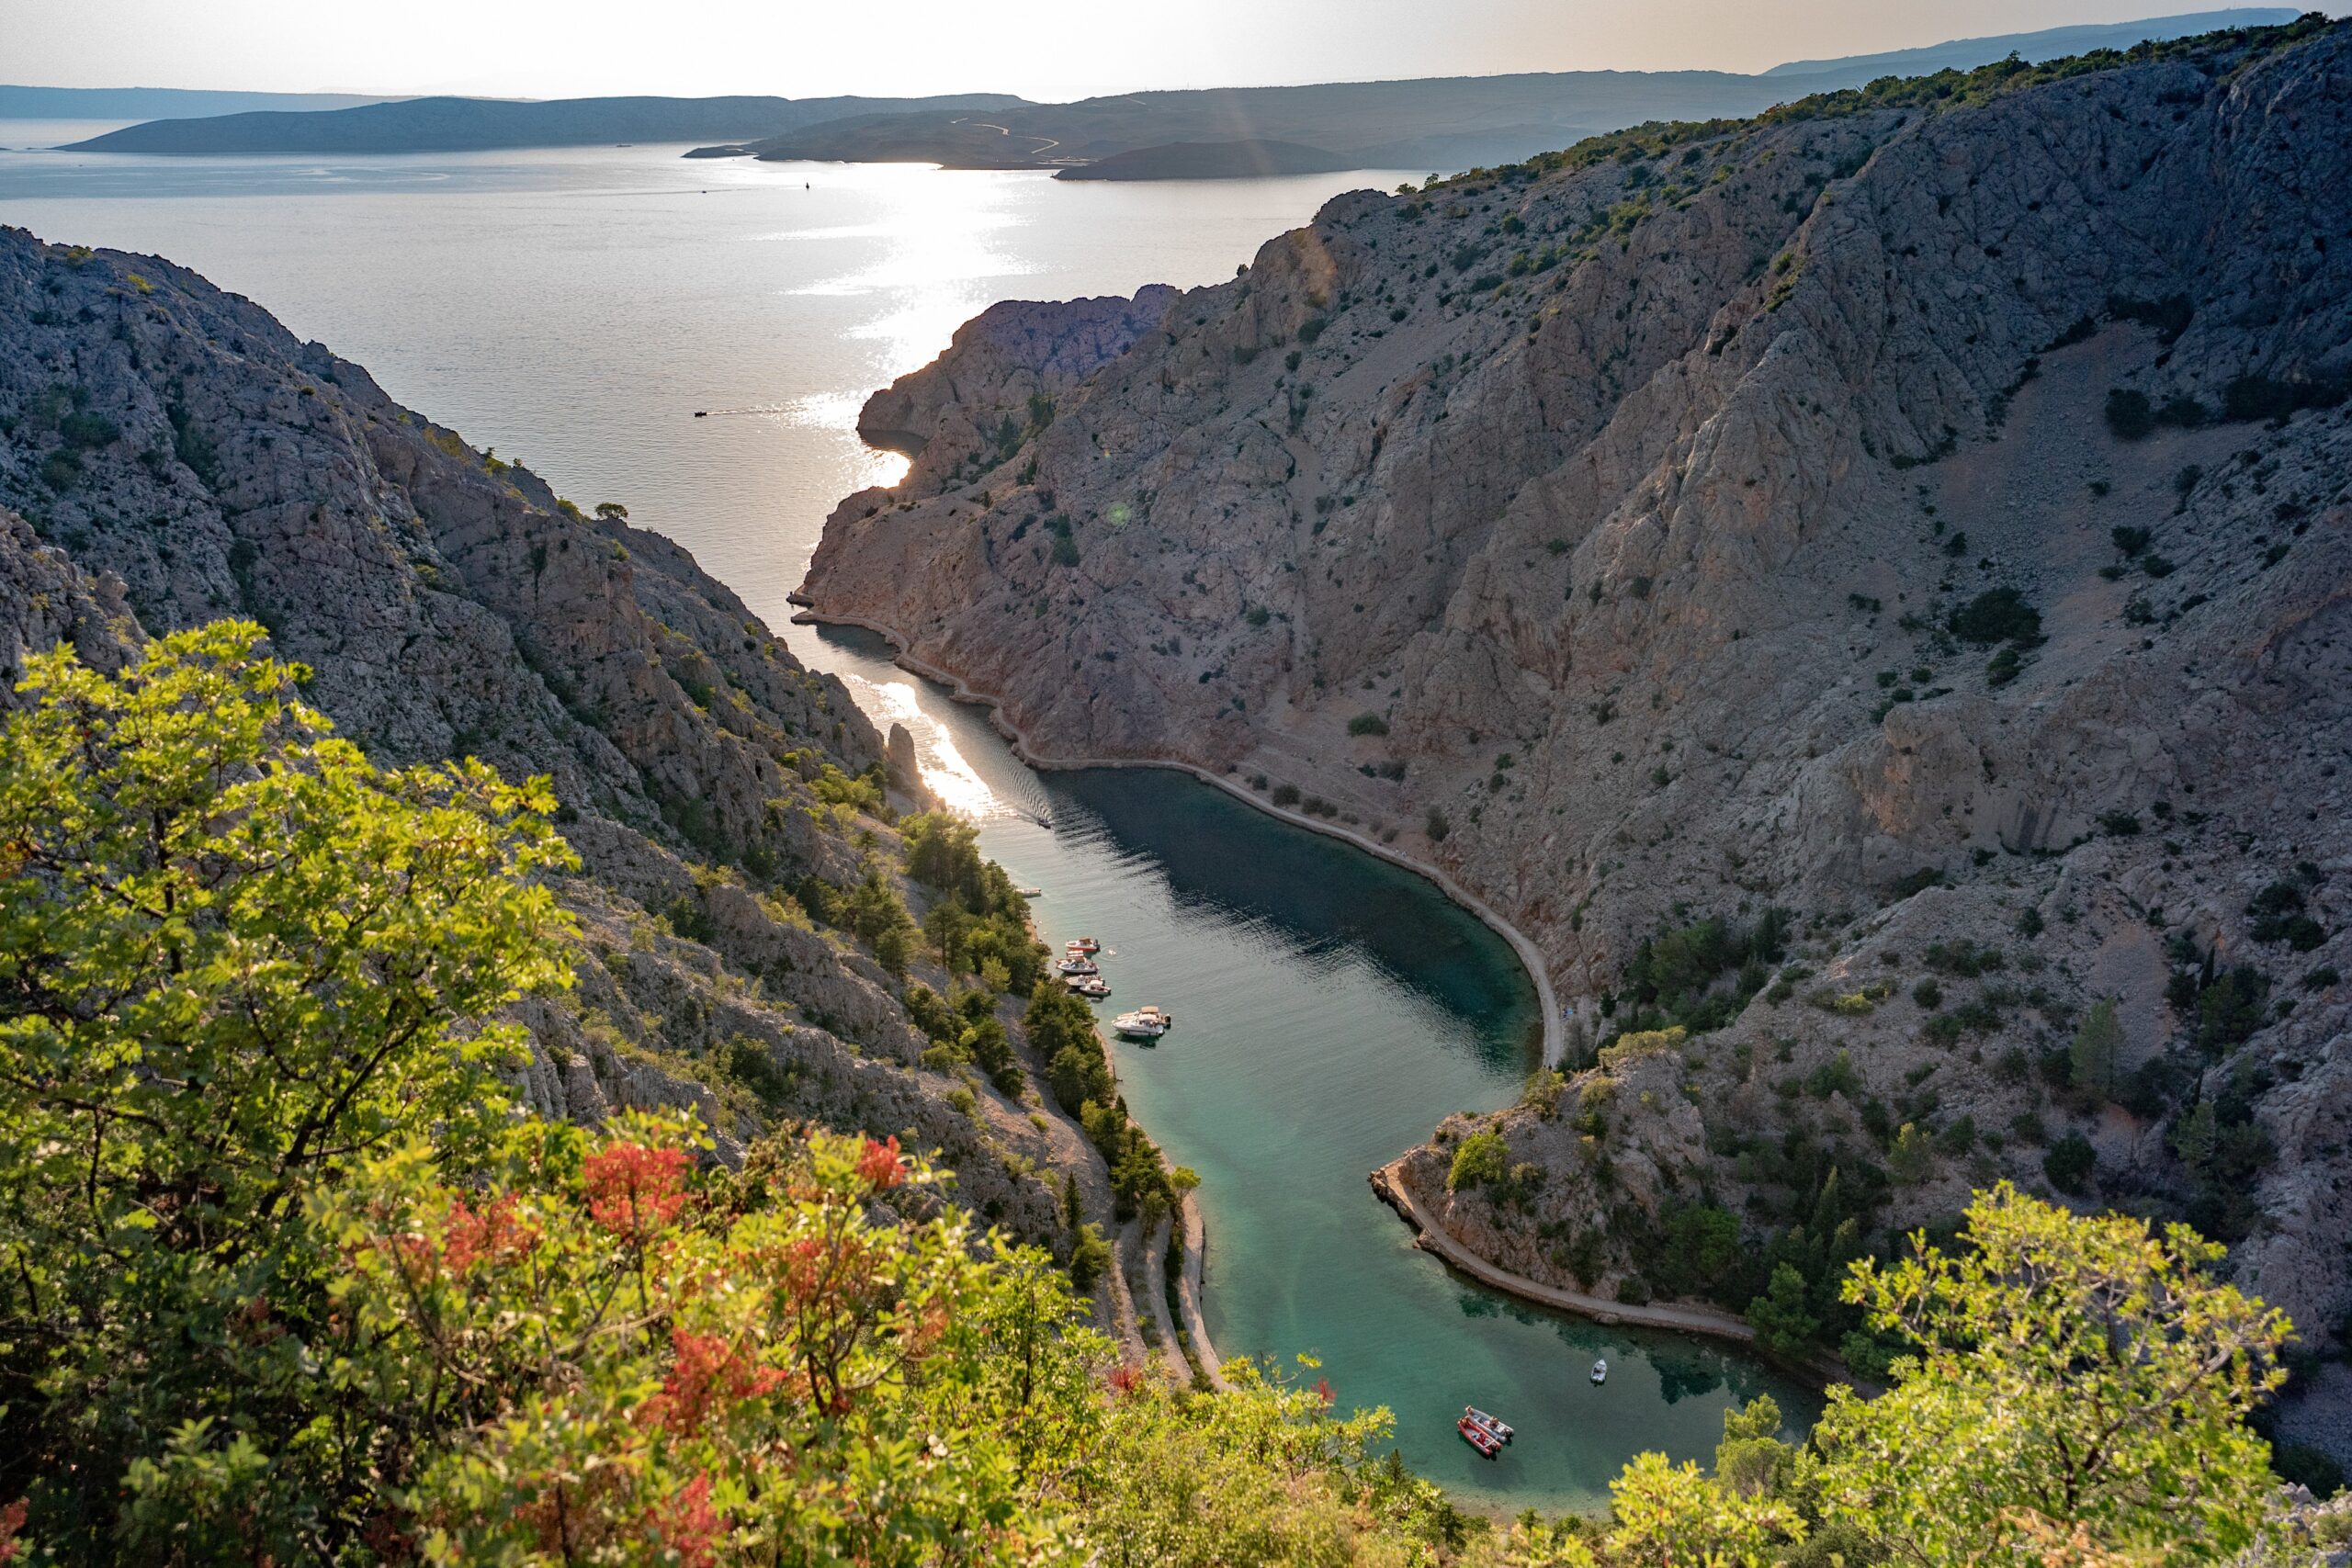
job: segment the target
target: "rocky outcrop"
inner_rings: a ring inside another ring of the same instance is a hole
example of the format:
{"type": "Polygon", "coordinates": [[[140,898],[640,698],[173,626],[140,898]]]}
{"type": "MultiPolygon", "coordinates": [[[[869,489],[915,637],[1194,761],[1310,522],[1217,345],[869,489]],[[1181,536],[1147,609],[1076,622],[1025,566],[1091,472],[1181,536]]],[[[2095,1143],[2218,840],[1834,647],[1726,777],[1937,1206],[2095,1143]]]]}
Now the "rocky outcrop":
{"type": "Polygon", "coordinates": [[[1178,295],[1172,288],[1149,285],[1130,299],[1114,296],[1060,303],[1010,301],[998,304],[958,329],[942,363],[954,368],[943,376],[940,365],[901,378],[866,400],[858,418],[859,435],[871,445],[905,453],[919,460],[910,482],[918,491],[937,491],[978,461],[997,460],[1052,423],[1054,398],[1121,355],[1158,324],[1178,295]]]}
{"type": "MultiPolygon", "coordinates": [[[[537,1049],[518,1087],[540,1109],[595,1121],[616,1106],[694,1105],[729,1155],[777,1121],[809,1117],[941,1151],[969,1201],[1025,1236],[1057,1232],[1056,1190],[1034,1174],[1054,1153],[1024,1111],[919,1063],[925,1043],[891,978],[845,935],[812,926],[791,890],[859,882],[869,856],[809,785],[827,772],[885,776],[884,743],[836,680],[809,671],[684,550],[612,511],[584,515],[536,478],[391,401],[358,367],[292,338],[261,309],[156,258],[51,245],[0,230],[0,649],[12,682],[22,655],[66,640],[99,667],[116,664],[149,633],[240,614],[268,626],[274,653],[311,667],[305,697],[388,765],[471,752],[513,776],[548,774],[584,871],[560,890],[585,929],[577,993],[524,1010],[537,1049]]],[[[857,829],[887,845],[888,825],[868,818],[857,829]]]]}
{"type": "Polygon", "coordinates": [[[1176,760],[1276,791],[1449,872],[1533,938],[1584,1038],[1566,1096],[1617,1092],[1596,1134],[1543,1095],[1494,1123],[1542,1181],[1453,1201],[1448,1225],[1532,1277],[1623,1279],[1642,1222],[1580,1247],[1595,1201],[1625,1212],[1712,1198],[1766,1233],[1807,1201],[1766,1149],[1793,1136],[1876,1179],[1873,1229],[1936,1217],[1996,1176],[2194,1217],[2234,1240],[2237,1270],[2322,1340],[2352,1305],[2341,1210],[2352,1015],[2352,28],[2310,20],[2291,28],[1804,103],[1749,122],[1629,132],[1408,195],[1350,194],[1261,250],[1243,277],[1174,300],[1158,325],[1026,422],[978,333],[891,392],[891,424],[943,432],[955,456],[841,504],[802,590],[815,615],[855,617],[995,700],[1039,754],[1176,760]],[[1591,1045],[1631,1020],[1695,1026],[1655,1086],[1592,1064],[1591,1045]],[[1729,964],[1655,980],[1645,939],[1721,918],[1729,964]],[[2120,1002],[2120,1059],[2079,1087],[2066,1047],[2099,996],[2120,1002]],[[2238,1165],[2197,1143],[2199,1110],[2237,1129],[2238,1165]],[[2073,1136],[2094,1150],[2088,1177],[2045,1157],[2073,1136]],[[962,434],[1012,427],[1020,438],[980,448],[962,434]],[[1883,1179],[1907,1122],[1903,1178],[1883,1179]]]}

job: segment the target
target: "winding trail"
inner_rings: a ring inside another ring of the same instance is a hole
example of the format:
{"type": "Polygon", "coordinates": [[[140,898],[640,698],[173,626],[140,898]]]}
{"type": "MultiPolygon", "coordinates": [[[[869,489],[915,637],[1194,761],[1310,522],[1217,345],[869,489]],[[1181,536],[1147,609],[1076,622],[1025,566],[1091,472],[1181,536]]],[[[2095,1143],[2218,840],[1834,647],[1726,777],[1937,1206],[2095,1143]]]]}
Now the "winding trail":
{"type": "Polygon", "coordinates": [[[1148,1348],[1141,1336],[1138,1320],[1126,1279],[1126,1258],[1133,1223],[1114,1242],[1111,1266],[1105,1271],[1114,1310],[1114,1337],[1119,1346],[1123,1361],[1138,1366],[1147,1359],[1148,1348]]]}
{"type": "Polygon", "coordinates": [[[1232,1385],[1223,1375],[1221,1360],[1211,1343],[1202,1309],[1205,1238],[1204,1225],[1194,1194],[1186,1192],[1182,1203],[1184,1257],[1179,1295],[1183,1321],[1203,1375],[1218,1393],[1230,1392],[1232,1385]]]}
{"type": "Polygon", "coordinates": [[[1151,1316],[1158,1334],[1158,1348],[1164,1369],[1178,1387],[1190,1387],[1193,1375],[1167,1304],[1163,1270],[1170,1221],[1164,1217],[1147,1234],[1142,1229],[1140,1220],[1130,1222],[1123,1237],[1123,1253],[1133,1253],[1141,1277],[1134,1288],[1141,1291],[1148,1302],[1151,1316]]]}
{"type": "Polygon", "coordinates": [[[1538,1282],[1500,1268],[1467,1249],[1441,1228],[1404,1182],[1401,1158],[1371,1174],[1373,1190],[1419,1233],[1416,1246],[1439,1257],[1462,1272],[1495,1289],[1543,1305],[1567,1311],[1606,1324],[1640,1325],[1696,1333],[1748,1344],[1756,1338],[1753,1327],[1738,1316],[1705,1306],[1684,1304],[1634,1305],[1538,1282]]]}

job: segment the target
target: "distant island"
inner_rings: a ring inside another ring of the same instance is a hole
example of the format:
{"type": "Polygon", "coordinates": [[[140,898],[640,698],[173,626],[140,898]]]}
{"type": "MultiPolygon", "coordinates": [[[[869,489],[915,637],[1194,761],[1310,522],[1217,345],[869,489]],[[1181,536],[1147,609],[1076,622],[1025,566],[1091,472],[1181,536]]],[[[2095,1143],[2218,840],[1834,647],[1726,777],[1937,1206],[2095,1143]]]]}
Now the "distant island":
{"type": "Polygon", "coordinates": [[[1118,153],[1091,164],[1060,168],[1055,177],[1064,180],[1129,181],[1140,180],[1243,178],[1334,172],[1355,166],[1352,161],[1314,147],[1285,141],[1255,139],[1223,142],[1178,142],[1118,153]]]}
{"type": "Polygon", "coordinates": [[[806,99],[750,96],[697,98],[625,96],[527,101],[438,96],[366,104],[320,112],[260,111],[151,121],[71,144],[72,150],[165,155],[443,152],[636,142],[734,141],[773,137],[808,124],[874,113],[995,111],[1022,101],[1003,94],[969,94],[910,98],[842,96],[806,99]]]}
{"type": "MultiPolygon", "coordinates": [[[[627,142],[696,142],[685,157],[861,163],[927,163],[963,168],[1046,170],[1094,179],[1213,178],[1373,168],[1452,170],[1511,162],[1641,122],[1746,117],[1816,92],[1860,86],[1880,76],[1976,67],[2015,54],[2027,62],[2294,19],[2292,8],[2263,6],[1954,41],[1890,53],[1783,63],[1765,73],[1600,71],[1136,93],[1049,105],[988,92],[923,97],[626,96],[523,101],[441,96],[339,105],[213,103],[72,144],[74,151],[168,155],[426,152],[627,142]]],[[[124,103],[101,107],[105,95],[40,113],[112,116],[149,90],[123,89],[124,103]]],[[[196,95],[230,101],[253,95],[196,95]]]]}

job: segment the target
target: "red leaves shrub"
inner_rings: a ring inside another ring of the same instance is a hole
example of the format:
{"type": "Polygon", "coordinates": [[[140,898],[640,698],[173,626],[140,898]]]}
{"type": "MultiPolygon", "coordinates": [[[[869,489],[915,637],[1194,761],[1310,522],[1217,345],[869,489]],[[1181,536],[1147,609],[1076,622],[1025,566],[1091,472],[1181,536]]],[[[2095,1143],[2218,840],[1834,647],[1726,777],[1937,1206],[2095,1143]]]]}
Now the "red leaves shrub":
{"type": "Polygon", "coordinates": [[[759,1365],[725,1337],[673,1327],[671,1337],[675,1359],[660,1392],[645,1407],[650,1418],[673,1436],[694,1436],[713,1415],[722,1415],[743,1400],[770,1393],[786,1382],[780,1370],[759,1365]]]}
{"type": "Polygon", "coordinates": [[[615,1235],[640,1246],[674,1219],[684,1203],[684,1178],[692,1161],[684,1150],[673,1147],[653,1147],[633,1143],[616,1143],[587,1157],[583,1168],[591,1213],[597,1223],[615,1235]]]}
{"type": "Polygon", "coordinates": [[[857,1176],[877,1190],[887,1190],[899,1185],[906,1178],[906,1167],[900,1155],[898,1138],[894,1134],[884,1143],[867,1139],[856,1168],[857,1176]]]}
{"type": "Polygon", "coordinates": [[[682,1568],[715,1568],[718,1539],[726,1528],[726,1521],[711,1503],[712,1480],[708,1473],[697,1473],[676,1495],[652,1510],[650,1522],[656,1537],[682,1568]]]}
{"type": "Polygon", "coordinates": [[[443,1257],[447,1269],[461,1274],[482,1263],[505,1264],[528,1250],[537,1234],[530,1225],[517,1217],[517,1205],[512,1195],[502,1195],[478,1213],[461,1198],[452,1204],[443,1239],[443,1257]]]}

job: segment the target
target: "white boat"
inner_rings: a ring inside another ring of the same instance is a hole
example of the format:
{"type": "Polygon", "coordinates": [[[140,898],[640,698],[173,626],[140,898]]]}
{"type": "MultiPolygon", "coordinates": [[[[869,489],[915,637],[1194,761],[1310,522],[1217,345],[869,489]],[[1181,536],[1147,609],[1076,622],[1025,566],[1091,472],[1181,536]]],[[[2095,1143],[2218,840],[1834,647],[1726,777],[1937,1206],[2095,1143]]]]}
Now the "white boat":
{"type": "Polygon", "coordinates": [[[1604,1359],[1595,1360],[1590,1374],[1590,1382],[1596,1385],[1603,1384],[1608,1372],[1608,1364],[1604,1359]]]}
{"type": "Polygon", "coordinates": [[[1076,955],[1066,959],[1057,965],[1057,972],[1066,977],[1090,976],[1099,974],[1099,968],[1091,960],[1082,955],[1076,955]]]}
{"type": "Polygon", "coordinates": [[[1023,886],[1015,889],[1016,893],[1023,898],[1034,899],[1043,896],[1043,889],[1039,887],[1023,886]]]}
{"type": "Polygon", "coordinates": [[[1149,1005],[1119,1016],[1114,1020],[1114,1030],[1124,1038],[1159,1040],[1173,1024],[1172,1015],[1155,1005],[1149,1005]]]}
{"type": "Polygon", "coordinates": [[[1465,1407],[1464,1415],[1466,1418],[1482,1427],[1504,1442],[1510,1442],[1514,1435],[1514,1429],[1498,1418],[1476,1407],[1465,1407]]]}
{"type": "Polygon", "coordinates": [[[1091,936],[1082,936],[1066,942],[1066,951],[1091,954],[1100,951],[1100,944],[1097,939],[1091,936]]]}
{"type": "Polygon", "coordinates": [[[1111,995],[1111,987],[1098,976],[1071,976],[1066,982],[1071,990],[1092,1000],[1100,1000],[1111,995]]]}

